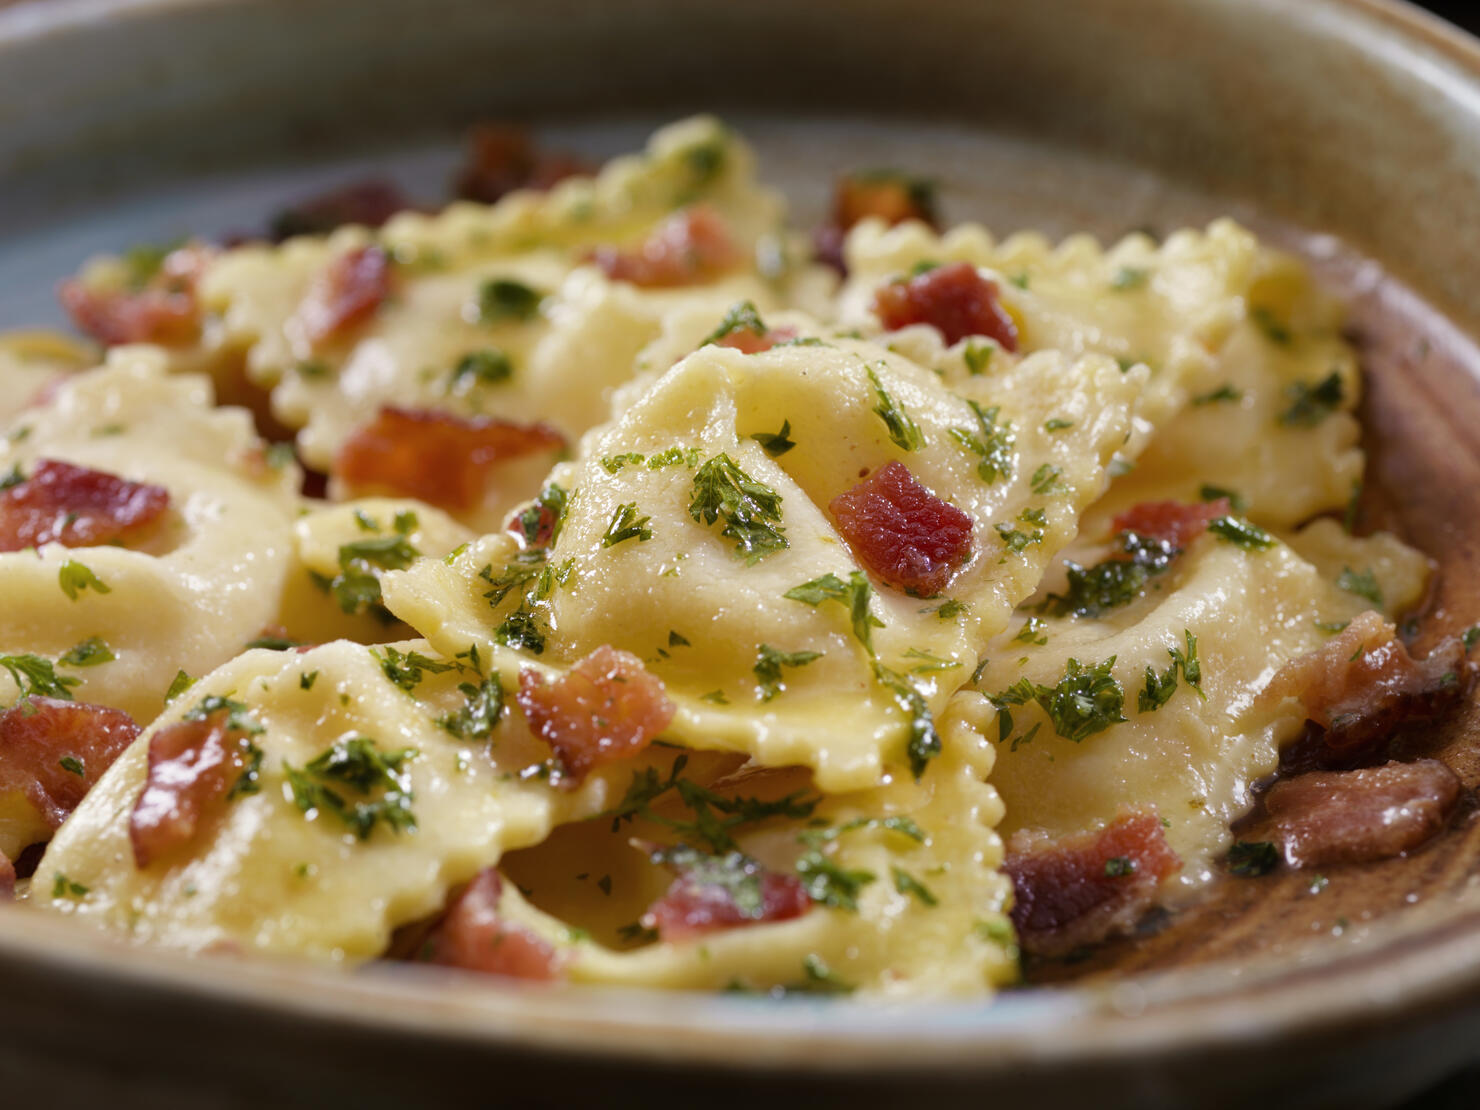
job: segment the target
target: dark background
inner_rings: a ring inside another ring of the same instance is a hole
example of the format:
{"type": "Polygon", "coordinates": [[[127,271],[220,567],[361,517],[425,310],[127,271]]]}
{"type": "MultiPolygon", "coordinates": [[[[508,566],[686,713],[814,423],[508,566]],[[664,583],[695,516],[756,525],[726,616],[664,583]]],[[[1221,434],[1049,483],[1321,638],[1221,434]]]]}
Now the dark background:
{"type": "Polygon", "coordinates": [[[1434,0],[1420,5],[1455,24],[1468,30],[1473,34],[1480,34],[1480,0],[1434,0]]]}

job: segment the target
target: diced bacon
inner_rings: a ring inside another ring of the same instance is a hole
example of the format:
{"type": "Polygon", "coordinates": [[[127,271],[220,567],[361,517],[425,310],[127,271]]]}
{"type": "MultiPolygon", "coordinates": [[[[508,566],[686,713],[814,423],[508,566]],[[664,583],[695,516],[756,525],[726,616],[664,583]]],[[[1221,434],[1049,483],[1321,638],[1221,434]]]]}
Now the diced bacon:
{"type": "Polygon", "coordinates": [[[1410,763],[1389,762],[1384,766],[1339,772],[1312,772],[1278,782],[1267,793],[1263,803],[1274,824],[1269,839],[1281,845],[1288,863],[1296,867],[1388,859],[1423,843],[1444,829],[1461,795],[1461,782],[1445,764],[1429,759],[1410,763]]]}
{"type": "Polygon", "coordinates": [[[25,702],[0,712],[0,795],[19,791],[46,824],[55,829],[65,820],[115,759],[136,738],[140,730],[128,714],[114,708],[34,696],[25,702]]]}
{"type": "Polygon", "coordinates": [[[299,306],[297,316],[309,339],[315,344],[339,337],[369,319],[390,295],[392,286],[392,268],[389,256],[381,247],[371,245],[357,248],[338,255],[314,281],[299,306]]]}
{"type": "Polygon", "coordinates": [[[1441,642],[1425,659],[1415,660],[1397,635],[1395,627],[1374,611],[1366,611],[1352,620],[1347,628],[1319,649],[1286,663],[1275,675],[1261,697],[1266,700],[1299,698],[1313,726],[1323,731],[1316,744],[1302,744],[1286,760],[1287,766],[1346,766],[1370,754],[1401,725],[1437,720],[1461,700],[1471,682],[1475,667],[1466,660],[1463,643],[1456,637],[1441,642]]]}
{"type": "Polygon", "coordinates": [[[28,479],[0,492],[0,551],[14,551],[53,542],[69,547],[93,546],[125,540],[159,519],[170,506],[169,492],[160,486],[129,481],[115,475],[54,460],[38,460],[28,479]]]}
{"type": "Polygon", "coordinates": [[[474,128],[470,135],[467,160],[459,170],[454,181],[455,194],[460,198],[491,204],[513,191],[524,188],[543,190],[570,176],[589,174],[590,166],[574,156],[537,149],[524,128],[509,125],[485,124],[474,128]]]}
{"type": "Polygon", "coordinates": [[[198,719],[187,719],[157,730],[149,741],[147,778],[130,815],[129,832],[136,863],[141,870],[157,859],[193,841],[206,820],[221,808],[231,790],[249,765],[248,733],[231,727],[229,710],[224,708],[198,719]]]}
{"type": "Polygon", "coordinates": [[[796,330],[787,326],[758,332],[750,328],[741,327],[730,331],[722,337],[713,341],[715,345],[731,348],[746,354],[757,354],[769,350],[776,345],[796,338],[796,330]]]}
{"type": "Polygon", "coordinates": [[[357,491],[377,490],[416,498],[450,510],[471,509],[483,499],[492,469],[501,462],[563,447],[565,441],[561,434],[544,423],[522,424],[493,417],[464,418],[445,412],[384,407],[373,421],[357,428],[340,448],[332,468],[335,476],[357,491]]]}
{"type": "Polygon", "coordinates": [[[109,346],[131,343],[184,344],[196,338],[200,321],[195,287],[215,252],[201,245],[189,245],[170,252],[152,277],[140,289],[95,287],[75,278],[63,282],[57,291],[62,305],[82,331],[109,346]]]}
{"type": "Polygon", "coordinates": [[[1019,348],[1016,324],[1000,304],[998,285],[984,277],[969,263],[959,262],[933,268],[915,276],[886,283],[876,290],[873,309],[885,328],[892,331],[914,324],[927,324],[936,328],[948,345],[971,336],[984,336],[995,340],[1007,351],[1014,352],[1019,348]]]}
{"type": "Polygon", "coordinates": [[[412,208],[413,204],[397,186],[390,182],[372,179],[341,186],[297,202],[278,213],[271,223],[271,238],[277,243],[294,236],[326,234],[341,226],[350,225],[378,228],[398,212],[412,208]]]}
{"type": "Polygon", "coordinates": [[[818,227],[814,235],[815,250],[819,260],[844,273],[843,244],[848,230],[867,217],[877,218],[892,226],[910,219],[918,220],[932,227],[938,227],[938,217],[930,184],[897,172],[846,173],[839,178],[835,187],[832,213],[828,222],[818,227]]]}
{"type": "Polygon", "coordinates": [[[707,205],[696,205],[676,213],[654,229],[643,243],[628,251],[608,246],[595,248],[590,257],[611,279],[645,287],[675,287],[709,281],[736,267],[742,259],[720,215],[707,205]]]}
{"type": "Polygon", "coordinates": [[[639,753],[668,726],[676,711],[661,680],[647,671],[639,657],[604,644],[573,665],[567,675],[552,681],[529,667],[520,672],[517,702],[534,733],[549,743],[559,764],[561,781],[574,787],[594,767],[639,753]]]}
{"type": "Polygon", "coordinates": [[[1130,928],[1154,901],[1160,883],[1180,869],[1181,860],[1166,843],[1161,822],[1153,812],[1124,813],[1104,829],[1045,843],[1020,831],[1010,844],[1003,868],[1013,882],[1016,900],[1011,914],[1024,950],[1038,955],[1059,956],[1130,928]]]}
{"type": "Polygon", "coordinates": [[[692,871],[682,870],[661,898],[648,908],[641,920],[643,927],[656,930],[663,941],[680,941],[711,932],[741,926],[794,919],[809,911],[812,903],[797,876],[769,871],[752,860],[733,867],[732,872],[755,875],[758,885],[759,905],[744,909],[737,903],[733,886],[706,881],[692,871]]]}
{"type": "Polygon", "coordinates": [[[1208,502],[1188,503],[1175,501],[1141,502],[1115,517],[1112,526],[1113,533],[1128,531],[1167,542],[1179,550],[1184,550],[1203,534],[1212,521],[1233,511],[1227,498],[1219,498],[1208,502]]]}
{"type": "Polygon", "coordinates": [[[430,963],[511,978],[539,981],[550,981],[560,977],[560,964],[556,951],[550,944],[521,925],[504,921],[498,912],[502,894],[502,880],[496,869],[490,868],[479,873],[452,901],[444,918],[432,931],[422,946],[422,957],[430,963]]]}
{"type": "Polygon", "coordinates": [[[16,876],[14,866],[8,857],[0,852],[0,901],[10,900],[14,895],[16,876]]]}
{"type": "Polygon", "coordinates": [[[942,590],[958,567],[969,559],[972,551],[972,520],[967,514],[937,497],[916,480],[905,465],[893,460],[830,502],[829,508],[841,533],[861,562],[873,573],[892,586],[916,596],[930,597],[942,590]]]}

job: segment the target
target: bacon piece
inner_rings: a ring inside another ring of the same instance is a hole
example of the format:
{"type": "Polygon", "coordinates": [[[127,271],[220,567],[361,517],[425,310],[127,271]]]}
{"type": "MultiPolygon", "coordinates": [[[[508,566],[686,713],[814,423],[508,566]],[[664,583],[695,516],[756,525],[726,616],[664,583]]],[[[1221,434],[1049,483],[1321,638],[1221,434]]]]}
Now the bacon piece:
{"type": "Polygon", "coordinates": [[[1346,766],[1370,754],[1401,725],[1438,720],[1462,699],[1475,671],[1459,638],[1450,638],[1437,645],[1425,659],[1415,660],[1397,635],[1395,627],[1374,611],[1366,611],[1352,620],[1347,628],[1319,649],[1286,663],[1275,675],[1260,698],[1275,701],[1294,696],[1302,702],[1312,725],[1323,731],[1315,743],[1299,745],[1286,759],[1287,766],[1346,766]]]}
{"type": "Polygon", "coordinates": [[[1106,828],[1042,844],[1030,834],[1021,831],[1012,838],[1003,868],[1014,884],[1015,902],[1011,915],[1024,950],[1038,955],[1059,956],[1131,927],[1153,902],[1160,883],[1181,868],[1181,860],[1166,843],[1160,819],[1153,813],[1140,811],[1121,815],[1106,828]]]}
{"type": "Polygon", "coordinates": [[[488,868],[477,875],[452,901],[444,918],[431,932],[422,947],[422,957],[431,963],[494,975],[529,980],[550,981],[560,977],[560,965],[555,949],[547,942],[522,926],[502,920],[498,912],[502,894],[502,880],[496,869],[488,868]]]}
{"type": "Polygon", "coordinates": [[[641,244],[629,251],[608,246],[596,247],[589,258],[612,279],[644,287],[676,287],[711,280],[740,264],[740,254],[720,216],[708,205],[696,205],[674,214],[653,230],[641,244]]]}
{"type": "Polygon", "coordinates": [[[736,860],[730,870],[732,874],[742,873],[756,876],[759,905],[747,909],[737,903],[733,884],[707,881],[702,874],[692,869],[682,869],[668,889],[642,916],[641,923],[645,928],[656,929],[663,941],[680,941],[711,932],[741,926],[793,919],[807,912],[812,904],[801,881],[794,875],[772,872],[752,860],[736,860]]]}
{"type": "Polygon", "coordinates": [[[529,667],[521,671],[516,699],[534,732],[551,745],[560,767],[562,782],[574,787],[593,767],[640,753],[671,721],[676,711],[661,680],[647,671],[639,657],[603,644],[573,666],[565,676],[552,681],[529,667]]]}
{"type": "Polygon", "coordinates": [[[933,268],[915,276],[886,283],[876,290],[873,310],[887,330],[896,330],[914,324],[928,324],[939,330],[946,344],[953,344],[969,336],[983,336],[994,339],[1007,351],[1014,352],[1019,348],[1016,324],[998,302],[999,291],[996,283],[984,278],[970,263],[958,262],[933,268]]]}
{"type": "Polygon", "coordinates": [[[0,901],[11,900],[14,895],[16,876],[14,865],[4,853],[0,853],[0,901]]]}
{"type": "Polygon", "coordinates": [[[381,247],[371,245],[357,248],[337,256],[313,282],[299,306],[297,315],[310,341],[316,344],[339,337],[370,318],[390,295],[392,283],[392,270],[389,256],[381,247]]]}
{"type": "Polygon", "coordinates": [[[454,181],[455,196],[491,205],[509,193],[522,188],[543,190],[570,176],[589,174],[591,169],[585,162],[571,155],[542,151],[535,146],[524,128],[510,125],[484,124],[474,128],[469,137],[467,160],[458,171],[454,181]]]}
{"type": "Polygon", "coordinates": [[[969,559],[972,549],[972,520],[967,514],[939,498],[916,480],[907,467],[894,459],[829,503],[840,532],[863,564],[888,584],[916,596],[931,597],[945,587],[957,567],[969,559]]]}
{"type": "Polygon", "coordinates": [[[1270,839],[1282,845],[1287,862],[1296,867],[1386,859],[1420,845],[1443,830],[1461,795],[1461,782],[1444,763],[1427,759],[1409,763],[1389,762],[1384,766],[1339,772],[1314,772],[1277,782],[1264,797],[1265,808],[1274,822],[1270,839]]]}
{"type": "Polygon", "coordinates": [[[93,546],[125,540],[160,518],[170,505],[168,490],[156,485],[133,482],[108,473],[53,460],[38,460],[29,478],[0,492],[0,551],[14,551],[53,542],[69,547],[93,546]]]}
{"type": "Polygon", "coordinates": [[[712,341],[714,345],[731,348],[746,354],[755,354],[764,352],[779,344],[796,338],[796,329],[788,327],[784,327],[758,332],[750,328],[741,327],[730,331],[720,338],[712,341]]]}
{"type": "Polygon", "coordinates": [[[132,343],[182,344],[192,341],[198,333],[200,321],[195,287],[215,252],[201,245],[187,245],[168,253],[155,273],[139,288],[98,288],[74,278],[63,282],[57,292],[62,305],[82,331],[108,346],[132,343]]]}
{"type": "Polygon", "coordinates": [[[892,226],[910,219],[918,220],[932,227],[939,227],[939,221],[932,186],[927,182],[898,172],[877,171],[845,174],[839,177],[835,186],[832,212],[828,222],[818,227],[813,235],[817,259],[844,273],[843,246],[847,231],[867,217],[878,218],[892,226]]]}
{"type": "Polygon", "coordinates": [[[0,712],[0,795],[19,791],[52,830],[61,825],[105,771],[141,731],[129,714],[109,707],[34,696],[25,702],[0,712]]]}
{"type": "Polygon", "coordinates": [[[1183,551],[1203,534],[1214,519],[1231,514],[1232,508],[1228,498],[1219,498],[1211,501],[1200,503],[1186,503],[1175,501],[1141,502],[1115,517],[1112,526],[1113,533],[1129,531],[1164,541],[1183,551]]]}
{"type": "Polygon", "coordinates": [[[341,226],[350,225],[378,228],[398,212],[412,208],[414,203],[394,184],[383,180],[370,179],[337,187],[298,202],[282,210],[271,221],[270,236],[275,243],[295,236],[326,234],[341,226]]]}
{"type": "Polygon", "coordinates": [[[373,421],[356,429],[341,447],[332,466],[334,475],[357,490],[372,488],[419,499],[447,509],[470,509],[482,501],[492,469],[501,462],[563,447],[565,440],[558,431],[542,423],[522,424],[493,417],[464,418],[440,411],[383,407],[373,421]]]}
{"type": "Polygon", "coordinates": [[[130,814],[129,833],[137,866],[142,870],[156,859],[193,841],[206,819],[220,809],[230,791],[250,765],[248,732],[230,726],[231,710],[223,708],[198,719],[187,719],[157,730],[149,741],[147,778],[130,814]]]}

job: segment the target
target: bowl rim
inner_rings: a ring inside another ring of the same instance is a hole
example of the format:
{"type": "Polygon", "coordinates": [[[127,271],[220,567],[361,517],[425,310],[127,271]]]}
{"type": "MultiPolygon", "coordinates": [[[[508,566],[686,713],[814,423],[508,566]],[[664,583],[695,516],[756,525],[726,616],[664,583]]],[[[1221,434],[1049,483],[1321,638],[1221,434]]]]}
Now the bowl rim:
{"type": "MultiPolygon", "coordinates": [[[[79,924],[0,904],[0,967],[23,965],[80,984],[152,988],[189,1001],[251,1008],[305,1022],[422,1036],[473,1047],[490,1044],[554,1055],[734,1067],[736,1034],[746,1035],[745,1067],[858,1074],[944,1069],[971,1073],[1092,1061],[1132,1064],[1164,1055],[1166,1051],[1235,1050],[1257,1043],[1341,1033],[1480,999],[1480,888],[1471,888],[1418,928],[1408,911],[1349,940],[1330,940],[1253,965],[1222,961],[1180,971],[1134,974],[1107,983],[1041,988],[973,1002],[853,1002],[848,1000],[744,998],[614,987],[499,987],[433,968],[388,969],[350,976],[331,968],[274,958],[193,957],[132,946],[79,924]],[[1230,996],[1260,1000],[1257,1016],[1226,1006],[1230,996]]],[[[1480,42],[1441,18],[1401,0],[1267,0],[1266,6],[1321,22],[1330,33],[1404,57],[1437,92],[1463,101],[1480,129],[1480,42]],[[1421,56],[1432,50],[1460,70],[1458,79],[1421,56]]],[[[102,21],[164,17],[176,12],[240,6],[253,0],[48,0],[0,8],[0,55],[102,21]]]]}

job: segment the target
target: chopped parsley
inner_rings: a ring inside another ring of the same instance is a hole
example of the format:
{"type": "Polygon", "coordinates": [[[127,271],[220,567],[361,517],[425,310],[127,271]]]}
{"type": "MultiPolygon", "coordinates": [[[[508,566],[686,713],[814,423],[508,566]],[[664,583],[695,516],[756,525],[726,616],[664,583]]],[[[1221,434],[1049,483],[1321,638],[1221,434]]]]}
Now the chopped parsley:
{"type": "Polygon", "coordinates": [[[1264,875],[1276,869],[1280,861],[1279,852],[1275,845],[1269,842],[1237,842],[1229,849],[1227,860],[1228,871],[1234,875],[1242,877],[1256,877],[1264,875]]]}
{"type": "Polygon", "coordinates": [[[862,573],[853,570],[846,583],[833,573],[827,574],[787,591],[783,596],[815,607],[826,601],[838,601],[850,614],[854,636],[870,654],[874,653],[871,636],[872,627],[884,627],[884,623],[870,613],[869,609],[872,587],[862,573]]]}
{"type": "Polygon", "coordinates": [[[1040,544],[1043,538],[1042,530],[1034,530],[1031,534],[1012,528],[1009,524],[998,522],[994,526],[1009,553],[1020,554],[1029,546],[1040,544]]]}
{"type": "Polygon", "coordinates": [[[80,642],[69,649],[57,661],[59,665],[77,668],[84,668],[103,664],[116,660],[117,656],[103,638],[95,635],[80,642]]]}
{"type": "Polygon", "coordinates": [[[875,392],[878,402],[873,410],[885,424],[890,440],[903,451],[915,451],[925,446],[925,438],[905,408],[886,391],[873,367],[868,366],[866,372],[875,392]]]}
{"type": "Polygon", "coordinates": [[[380,582],[377,570],[398,570],[407,568],[420,554],[403,533],[369,538],[342,545],[338,549],[339,573],[332,578],[314,573],[314,581],[332,595],[345,613],[357,613],[369,610],[383,613],[380,582]]]}
{"type": "Polygon", "coordinates": [[[543,653],[549,632],[546,618],[526,601],[503,621],[495,630],[495,638],[499,644],[517,649],[526,649],[537,655],[543,653]]]}
{"type": "Polygon", "coordinates": [[[519,513],[517,520],[517,526],[520,535],[526,544],[533,544],[540,539],[541,525],[548,522],[551,533],[547,542],[553,544],[564,522],[569,500],[568,492],[557,483],[550,483],[544,487],[538,497],[519,513]]]}
{"type": "Polygon", "coordinates": [[[1462,637],[1462,641],[1465,651],[1468,652],[1473,649],[1477,641],[1480,641],[1480,625],[1472,625],[1463,632],[1462,637]]]}
{"type": "Polygon", "coordinates": [[[1311,427],[1317,425],[1340,408],[1344,398],[1344,391],[1341,377],[1338,371],[1332,371],[1327,377],[1315,384],[1296,381],[1285,390],[1291,404],[1279,417],[1280,423],[1293,426],[1311,427]]]}
{"type": "Polygon", "coordinates": [[[75,601],[84,590],[91,589],[100,594],[108,594],[112,590],[86,566],[73,560],[68,560],[61,564],[58,575],[60,588],[68,598],[75,601]]]}
{"type": "Polygon", "coordinates": [[[1041,607],[1051,615],[1059,617],[1070,615],[1097,618],[1109,610],[1129,604],[1139,595],[1151,577],[1166,571],[1178,550],[1170,542],[1128,531],[1118,534],[1117,541],[1127,558],[1113,557],[1087,568],[1071,560],[1065,560],[1067,582],[1065,594],[1049,593],[1041,607]]]}
{"type": "Polygon", "coordinates": [[[628,465],[636,466],[644,463],[645,457],[642,453],[629,452],[605,457],[600,460],[603,468],[610,474],[615,475],[628,465]]]}
{"type": "Polygon", "coordinates": [[[931,907],[938,905],[938,898],[925,885],[898,866],[890,866],[895,888],[898,893],[913,896],[925,905],[931,907]]]}
{"type": "Polygon", "coordinates": [[[814,902],[838,909],[858,912],[858,895],[864,887],[876,879],[875,873],[861,869],[848,869],[840,866],[816,849],[802,855],[795,866],[807,894],[814,902]]]}
{"type": "Polygon", "coordinates": [[[299,680],[300,688],[306,692],[312,689],[319,675],[319,671],[315,670],[311,672],[300,673],[299,680]]]}
{"type": "Polygon", "coordinates": [[[999,742],[1012,733],[1013,725],[1010,707],[1034,702],[1040,706],[1059,736],[1077,743],[1126,719],[1123,715],[1124,689],[1111,671],[1117,657],[1112,656],[1098,666],[1086,667],[1073,657],[1068,660],[1064,677],[1053,687],[1036,684],[1026,678],[989,699],[999,712],[999,742]]]}
{"type": "Polygon", "coordinates": [[[1269,341],[1280,346],[1290,346],[1293,337],[1289,327],[1278,319],[1268,307],[1256,306],[1250,310],[1249,317],[1254,324],[1269,341]]]}
{"type": "Polygon", "coordinates": [[[227,715],[226,725],[228,730],[253,735],[259,734],[265,731],[252,715],[250,708],[244,703],[222,695],[208,695],[183,715],[184,719],[192,721],[205,720],[217,713],[224,711],[227,715]]]}
{"type": "Polygon", "coordinates": [[[394,647],[386,644],[383,656],[379,650],[372,648],[370,652],[379,664],[387,679],[407,693],[413,693],[427,673],[435,674],[448,672],[456,668],[455,664],[441,662],[413,650],[404,654],[394,647]]]}
{"type": "Polygon", "coordinates": [[[1136,863],[1131,857],[1117,856],[1106,860],[1103,869],[1104,876],[1112,878],[1126,877],[1135,873],[1137,869],[1136,863]]]}
{"type": "Polygon", "coordinates": [[[479,288],[477,304],[479,323],[494,324],[509,320],[523,321],[530,319],[538,313],[543,295],[528,285],[516,280],[507,278],[495,278],[483,282],[479,288]]]}
{"type": "Polygon", "coordinates": [[[1228,500],[1232,508],[1237,512],[1243,512],[1247,510],[1248,504],[1245,498],[1235,490],[1211,484],[1202,484],[1199,489],[1199,497],[1204,502],[1209,502],[1224,499],[1228,500]]]}
{"type": "Polygon", "coordinates": [[[244,646],[248,649],[263,649],[277,651],[285,651],[302,645],[302,642],[289,637],[270,634],[264,634],[253,639],[244,646]]]}
{"type": "Polygon", "coordinates": [[[948,599],[937,607],[935,611],[937,619],[944,620],[952,619],[968,611],[969,607],[966,603],[956,599],[948,599]]]}
{"type": "Polygon", "coordinates": [[[533,549],[520,552],[495,575],[491,564],[481,569],[478,576],[488,583],[491,588],[482,595],[496,609],[512,591],[517,589],[521,591],[532,581],[539,577],[546,566],[544,549],[533,549]]]}
{"type": "Polygon", "coordinates": [[[300,769],[284,764],[294,802],[305,815],[332,814],[347,826],[360,840],[366,840],[381,821],[394,831],[413,830],[418,827],[411,806],[414,796],[404,764],[418,754],[413,747],[384,753],[372,738],[354,737],[337,742],[300,769]],[[351,801],[350,794],[360,796],[351,801]]]}
{"type": "Polygon", "coordinates": [[[52,890],[52,898],[79,898],[88,894],[90,888],[83,884],[70,880],[63,872],[55,872],[52,890]]]}
{"type": "Polygon", "coordinates": [[[51,661],[33,654],[0,655],[0,667],[9,673],[19,692],[18,704],[30,705],[32,697],[39,696],[71,701],[70,688],[79,684],[80,680],[69,676],[58,676],[51,661]]]}
{"type": "Polygon", "coordinates": [[[813,651],[784,652],[762,643],[758,648],[756,660],[752,669],[758,683],[762,701],[770,701],[785,689],[781,668],[797,668],[808,664],[821,657],[822,653],[813,651]]]}
{"type": "Polygon", "coordinates": [[[1242,399],[1243,391],[1235,387],[1230,383],[1226,383],[1210,392],[1194,396],[1190,402],[1195,406],[1201,406],[1209,404],[1225,402],[1236,402],[1242,399]]]}
{"type": "Polygon", "coordinates": [[[907,755],[913,775],[918,780],[931,760],[939,755],[942,749],[942,741],[925,698],[910,680],[875,660],[874,671],[876,679],[890,691],[897,706],[906,716],[908,723],[907,755]]]}
{"type": "Polygon", "coordinates": [[[183,669],[179,669],[167,690],[165,696],[166,703],[170,702],[191,688],[197,680],[193,678],[183,669]]]}
{"type": "Polygon", "coordinates": [[[721,453],[706,461],[694,475],[689,513],[696,522],[710,524],[724,520],[721,535],[736,541],[735,553],[750,565],[775,552],[790,547],[780,523],[782,498],[771,488],[749,476],[727,453],[721,453]]]}
{"type": "Polygon", "coordinates": [[[451,373],[450,388],[455,392],[464,392],[473,387],[498,384],[509,380],[513,374],[513,365],[507,354],[498,348],[485,348],[467,353],[458,362],[451,373]]]}
{"type": "Polygon", "coordinates": [[[977,472],[983,482],[993,483],[1012,476],[1014,465],[1013,448],[1017,439],[1009,421],[998,423],[999,407],[985,409],[974,400],[965,399],[976,421],[977,427],[973,429],[951,428],[949,433],[962,449],[978,457],[977,472]]]}
{"type": "Polygon", "coordinates": [[[0,476],[0,492],[22,484],[27,480],[19,465],[15,464],[8,472],[0,476]]]}
{"type": "Polygon", "coordinates": [[[1062,468],[1045,462],[1038,467],[1031,479],[1031,487],[1034,493],[1042,495],[1066,489],[1062,479],[1062,468]]]}
{"type": "Polygon", "coordinates": [[[1043,425],[1043,431],[1050,433],[1074,427],[1074,421],[1058,417],[1054,417],[1047,420],[1043,425]]]}
{"type": "Polygon", "coordinates": [[[998,348],[995,342],[981,342],[969,339],[963,349],[963,357],[968,372],[973,376],[981,376],[987,372],[998,348]]]}
{"type": "Polygon", "coordinates": [[[1168,702],[1177,688],[1179,670],[1184,681],[1204,700],[1206,696],[1201,689],[1201,673],[1200,662],[1197,656],[1197,637],[1189,631],[1184,629],[1186,651],[1175,647],[1167,649],[1172,662],[1159,676],[1149,664],[1145,670],[1145,687],[1138,697],[1138,711],[1143,712],[1153,712],[1168,702]]]}
{"type": "Polygon", "coordinates": [[[940,657],[928,651],[911,646],[904,654],[904,658],[921,661],[909,668],[912,673],[917,674],[933,673],[960,667],[960,662],[940,657]]]}
{"type": "Polygon", "coordinates": [[[652,538],[653,532],[649,526],[650,516],[639,516],[635,501],[620,505],[614,512],[606,532],[602,540],[602,547],[607,548],[628,540],[635,539],[642,543],[652,538]]]}
{"type": "Polygon", "coordinates": [[[1048,640],[1046,629],[1047,622],[1042,617],[1030,616],[1013,638],[1013,642],[1021,642],[1041,646],[1046,644],[1048,640]]]}
{"type": "Polygon", "coordinates": [[[789,420],[784,420],[778,433],[755,433],[747,437],[759,444],[769,457],[776,458],[786,453],[796,446],[795,442],[789,438],[791,430],[789,420]]]}
{"type": "Polygon", "coordinates": [[[802,964],[806,982],[800,985],[786,988],[786,992],[836,994],[853,992],[856,987],[839,976],[821,957],[814,953],[809,953],[803,957],[802,964]]]}
{"type": "Polygon", "coordinates": [[[1371,567],[1360,573],[1354,571],[1348,566],[1344,566],[1337,580],[1337,586],[1341,589],[1370,601],[1375,605],[1380,606],[1385,602],[1383,592],[1371,567]]]}
{"type": "Polygon", "coordinates": [[[1145,268],[1122,266],[1113,276],[1110,281],[1110,289],[1117,291],[1128,291],[1138,289],[1146,285],[1150,277],[1150,271],[1145,268]]]}
{"type": "Polygon", "coordinates": [[[759,337],[765,335],[768,329],[755,306],[750,300],[734,303],[728,310],[717,328],[704,339],[700,346],[714,344],[738,331],[747,331],[759,337]]]}
{"type": "Polygon", "coordinates": [[[710,854],[688,845],[657,848],[648,857],[654,864],[674,868],[692,885],[724,890],[742,918],[756,921],[764,916],[765,908],[762,882],[766,870],[756,861],[738,850],[730,850],[720,854],[710,854]]]}
{"type": "Polygon", "coordinates": [[[1232,516],[1221,516],[1209,523],[1207,530],[1214,535],[1247,551],[1262,551],[1273,547],[1276,541],[1269,533],[1243,518],[1232,516]]]}
{"type": "Polygon", "coordinates": [[[465,699],[464,705],[454,712],[440,716],[436,722],[438,726],[461,740],[479,742],[488,741],[503,712],[504,695],[499,676],[495,672],[480,684],[462,683],[457,687],[465,699]]]}
{"type": "Polygon", "coordinates": [[[62,757],[58,760],[58,764],[62,769],[75,776],[85,778],[86,774],[84,764],[75,756],[68,755],[62,757]]]}

